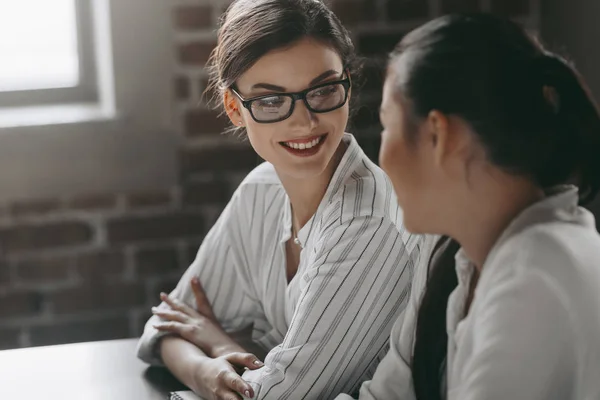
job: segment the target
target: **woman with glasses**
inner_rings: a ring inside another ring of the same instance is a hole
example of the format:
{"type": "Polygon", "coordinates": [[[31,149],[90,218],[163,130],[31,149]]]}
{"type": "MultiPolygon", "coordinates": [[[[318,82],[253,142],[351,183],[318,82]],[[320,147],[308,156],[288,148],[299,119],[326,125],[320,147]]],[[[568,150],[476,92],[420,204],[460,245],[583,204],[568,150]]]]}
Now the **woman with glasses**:
{"type": "Polygon", "coordinates": [[[222,20],[217,45],[211,59],[213,88],[235,128],[243,128],[253,148],[266,161],[247,176],[200,247],[197,257],[170,296],[162,295],[163,304],[155,308],[139,344],[139,357],[151,364],[165,365],[183,382],[206,399],[236,399],[241,396],[259,399],[330,399],[342,391],[353,392],[371,375],[385,351],[393,321],[401,315],[407,302],[418,238],[407,234],[401,224],[402,217],[391,184],[383,172],[366,157],[351,134],[344,133],[348,120],[355,52],[349,36],[336,17],[318,0],[237,0],[229,8],[222,20]],[[249,353],[254,343],[267,354],[263,364],[249,353]],[[251,343],[239,343],[247,333],[251,343]]]}

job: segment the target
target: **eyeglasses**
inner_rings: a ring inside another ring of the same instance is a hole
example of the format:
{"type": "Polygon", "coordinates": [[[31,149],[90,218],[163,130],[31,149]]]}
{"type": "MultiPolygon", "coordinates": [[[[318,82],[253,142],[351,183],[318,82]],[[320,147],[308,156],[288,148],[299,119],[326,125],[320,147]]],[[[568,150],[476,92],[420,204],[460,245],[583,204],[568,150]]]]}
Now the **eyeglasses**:
{"type": "Polygon", "coordinates": [[[244,99],[234,88],[231,88],[232,92],[239,98],[245,108],[248,109],[253,119],[259,123],[275,123],[289,118],[293,113],[295,106],[297,100],[302,100],[309,111],[316,113],[324,113],[332,111],[342,107],[347,102],[349,89],[351,86],[351,81],[349,77],[345,79],[321,84],[300,92],[262,95],[248,99],[244,99]]]}

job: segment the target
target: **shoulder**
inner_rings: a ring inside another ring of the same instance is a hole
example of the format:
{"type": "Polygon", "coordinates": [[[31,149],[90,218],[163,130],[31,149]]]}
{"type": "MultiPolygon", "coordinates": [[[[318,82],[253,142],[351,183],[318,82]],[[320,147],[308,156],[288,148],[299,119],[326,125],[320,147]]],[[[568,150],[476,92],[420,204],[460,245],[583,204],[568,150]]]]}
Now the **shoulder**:
{"type": "Polygon", "coordinates": [[[285,192],[272,164],[267,162],[264,162],[255,168],[244,178],[235,191],[230,202],[230,207],[239,210],[241,209],[245,215],[250,215],[256,210],[269,210],[278,211],[279,207],[267,207],[264,203],[272,203],[283,202],[285,198],[285,192]],[[261,208],[261,204],[266,206],[261,208]]]}
{"type": "Polygon", "coordinates": [[[600,299],[600,271],[598,267],[600,260],[600,238],[597,233],[589,231],[587,227],[560,221],[553,221],[530,225],[514,234],[493,251],[485,265],[477,291],[485,299],[487,304],[502,304],[516,300],[522,305],[529,304],[541,313],[545,310],[550,313],[559,310],[581,310],[577,314],[589,315],[586,310],[590,302],[597,303],[600,299]]]}
{"type": "Polygon", "coordinates": [[[344,177],[341,183],[331,195],[328,205],[329,210],[339,208],[341,222],[359,217],[374,217],[388,219],[398,214],[398,203],[390,181],[386,174],[365,155],[361,154],[352,167],[344,177]]]}
{"type": "Polygon", "coordinates": [[[510,265],[514,274],[521,274],[535,271],[547,275],[551,275],[560,278],[567,271],[571,276],[591,261],[596,263],[600,262],[600,237],[596,231],[585,226],[557,220],[532,225],[524,228],[507,239],[500,245],[490,262],[501,265],[510,265]]]}
{"type": "Polygon", "coordinates": [[[252,185],[281,185],[281,182],[278,177],[274,167],[271,163],[265,161],[256,167],[250,172],[248,174],[241,183],[240,187],[252,185]]]}

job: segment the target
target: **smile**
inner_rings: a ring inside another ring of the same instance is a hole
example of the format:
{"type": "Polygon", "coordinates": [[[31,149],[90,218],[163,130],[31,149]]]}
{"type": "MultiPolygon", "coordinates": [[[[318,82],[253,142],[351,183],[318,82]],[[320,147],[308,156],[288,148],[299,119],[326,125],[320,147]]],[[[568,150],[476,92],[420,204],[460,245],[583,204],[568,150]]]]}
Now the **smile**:
{"type": "Polygon", "coordinates": [[[286,141],[279,142],[279,144],[289,152],[295,155],[302,156],[310,156],[316,154],[320,148],[321,148],[327,137],[327,133],[322,135],[314,136],[306,138],[294,140],[286,141]]]}

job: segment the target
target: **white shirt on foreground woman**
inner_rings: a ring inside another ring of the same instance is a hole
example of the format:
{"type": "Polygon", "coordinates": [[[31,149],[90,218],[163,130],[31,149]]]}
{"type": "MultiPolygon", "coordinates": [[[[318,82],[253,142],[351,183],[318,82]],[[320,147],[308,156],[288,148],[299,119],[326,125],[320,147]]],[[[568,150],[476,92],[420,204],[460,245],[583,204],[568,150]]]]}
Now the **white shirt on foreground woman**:
{"type": "MultiPolygon", "coordinates": [[[[447,314],[448,349],[446,383],[448,400],[548,400],[600,400],[600,236],[596,230],[593,214],[577,205],[578,199],[576,187],[555,187],[546,198],[523,211],[508,227],[497,242],[486,259],[469,313],[465,317],[464,310],[470,281],[474,267],[460,250],[456,256],[459,285],[449,298],[447,314]]],[[[360,390],[360,400],[415,399],[410,369],[416,322],[416,314],[426,281],[428,256],[436,238],[429,237],[416,271],[411,298],[404,321],[399,320],[392,330],[390,351],[378,368],[372,381],[366,382],[360,390]]],[[[348,395],[339,395],[338,400],[349,399],[348,395]]]]}

